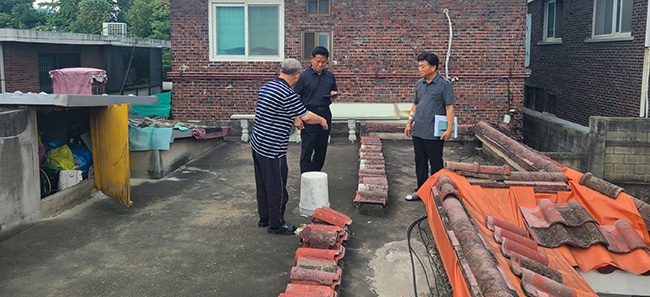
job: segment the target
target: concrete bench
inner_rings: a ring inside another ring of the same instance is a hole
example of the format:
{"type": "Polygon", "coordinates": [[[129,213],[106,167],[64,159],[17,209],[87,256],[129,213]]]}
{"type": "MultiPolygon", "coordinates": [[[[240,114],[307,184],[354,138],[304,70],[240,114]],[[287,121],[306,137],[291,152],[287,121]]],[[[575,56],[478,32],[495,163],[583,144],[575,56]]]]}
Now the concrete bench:
{"type": "MultiPolygon", "coordinates": [[[[407,119],[410,112],[411,103],[332,103],[330,107],[332,114],[332,122],[347,122],[349,133],[348,139],[353,142],[357,141],[356,132],[356,126],[357,122],[374,121],[395,121],[407,119]]],[[[229,118],[232,120],[239,120],[242,128],[241,142],[248,142],[249,138],[249,121],[254,119],[254,114],[234,114],[229,118]]],[[[300,142],[300,130],[295,130],[290,139],[291,141],[300,142]]]]}

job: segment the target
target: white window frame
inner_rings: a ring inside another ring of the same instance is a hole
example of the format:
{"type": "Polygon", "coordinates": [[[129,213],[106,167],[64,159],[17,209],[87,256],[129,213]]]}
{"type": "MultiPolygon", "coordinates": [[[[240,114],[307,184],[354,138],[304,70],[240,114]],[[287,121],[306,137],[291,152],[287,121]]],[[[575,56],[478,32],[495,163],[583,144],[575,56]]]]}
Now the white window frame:
{"type": "MultiPolygon", "coordinates": [[[[598,0],[594,0],[593,11],[592,34],[592,39],[597,40],[605,40],[628,39],[632,37],[630,32],[620,32],[622,26],[623,18],[623,10],[619,11],[617,7],[618,2],[620,1],[622,6],[623,1],[628,1],[632,2],[630,5],[634,5],[633,4],[633,0],[612,0],[612,8],[607,8],[608,11],[611,11],[612,15],[612,33],[604,34],[596,34],[597,22],[597,12],[598,0]],[[617,32],[616,30],[617,26],[619,31],[617,32]],[[617,20],[620,22],[617,24],[617,20]]],[[[630,18],[630,22],[632,21],[630,18]]]]}
{"type": "MultiPolygon", "coordinates": [[[[558,35],[557,32],[558,29],[556,25],[558,21],[558,17],[557,8],[558,10],[557,0],[545,0],[544,3],[544,21],[543,36],[543,40],[547,42],[560,42],[562,41],[561,37],[555,37],[558,35]],[[555,22],[553,25],[554,32],[553,36],[548,36],[548,29],[550,24],[548,23],[550,14],[549,7],[551,3],[554,4],[554,9],[553,13],[555,22]]],[[[562,21],[564,20],[559,20],[562,21]]]]}
{"type": "Polygon", "coordinates": [[[209,60],[218,62],[223,61],[280,61],[284,60],[284,36],[285,32],[284,4],[284,0],[209,0],[208,4],[209,8],[209,60]],[[274,5],[278,6],[278,55],[249,55],[249,47],[248,36],[249,32],[248,25],[248,7],[251,5],[274,5]],[[244,7],[245,45],[245,55],[218,55],[216,45],[217,45],[216,18],[215,12],[217,7],[244,7]]]}

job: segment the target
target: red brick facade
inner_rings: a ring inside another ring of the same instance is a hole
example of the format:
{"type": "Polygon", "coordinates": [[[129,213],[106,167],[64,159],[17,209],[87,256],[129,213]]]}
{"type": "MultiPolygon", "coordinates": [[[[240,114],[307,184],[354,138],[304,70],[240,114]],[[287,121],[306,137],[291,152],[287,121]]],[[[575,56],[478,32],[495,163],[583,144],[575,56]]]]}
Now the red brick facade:
{"type": "Polygon", "coordinates": [[[527,5],[532,17],[530,76],[526,81],[529,97],[527,101],[528,107],[543,111],[548,111],[563,119],[583,125],[588,125],[590,116],[625,117],[639,117],[647,7],[648,0],[634,0],[631,33],[633,40],[602,42],[589,42],[592,36],[592,23],[594,7],[594,0],[564,1],[562,40],[562,44],[542,44],[544,21],[544,0],[536,0],[527,5]],[[535,108],[535,100],[539,105],[535,108]]]}
{"type": "MultiPolygon", "coordinates": [[[[417,77],[417,54],[424,50],[436,53],[441,59],[440,72],[444,77],[449,35],[449,25],[443,10],[448,9],[453,28],[453,38],[448,66],[449,76],[459,78],[454,84],[456,99],[455,107],[461,124],[472,124],[482,120],[499,121],[510,108],[523,109],[522,87],[526,75],[524,71],[526,2],[509,0],[491,1],[341,1],[331,0],[331,16],[306,17],[306,0],[285,1],[284,10],[285,16],[284,57],[299,57],[301,49],[301,31],[306,30],[332,31],[333,42],[329,67],[335,74],[341,95],[337,100],[344,102],[410,102],[417,77]]],[[[253,113],[258,90],[261,85],[275,76],[279,67],[279,62],[209,62],[208,0],[171,0],[172,44],[172,72],[167,75],[174,81],[173,106],[173,117],[178,120],[227,121],[230,115],[237,113],[253,113]]]]}
{"type": "Polygon", "coordinates": [[[61,45],[30,43],[12,42],[4,42],[3,45],[4,62],[5,60],[6,88],[7,92],[11,92],[20,91],[24,93],[29,92],[36,93],[40,92],[39,83],[39,53],[55,53],[62,54],[69,53],[80,54],[80,63],[85,67],[102,68],[102,59],[101,48],[97,46],[87,46],[81,47],[77,45],[61,45]]]}

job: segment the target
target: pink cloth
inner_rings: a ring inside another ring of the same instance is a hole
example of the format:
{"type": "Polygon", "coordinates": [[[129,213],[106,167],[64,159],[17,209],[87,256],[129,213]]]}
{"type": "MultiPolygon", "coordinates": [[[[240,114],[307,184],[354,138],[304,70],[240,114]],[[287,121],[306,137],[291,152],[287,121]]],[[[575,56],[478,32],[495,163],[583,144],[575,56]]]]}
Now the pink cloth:
{"type": "Polygon", "coordinates": [[[53,83],[53,93],[58,94],[92,94],[92,86],[93,80],[102,83],[106,83],[107,80],[106,71],[101,69],[76,67],[78,68],[67,68],[51,70],[49,73],[53,83]]]}
{"type": "Polygon", "coordinates": [[[233,135],[234,133],[234,128],[229,126],[223,126],[222,128],[221,126],[221,131],[217,131],[209,133],[206,133],[205,129],[200,128],[196,128],[192,130],[192,134],[194,138],[199,139],[209,139],[226,136],[233,135]]]}

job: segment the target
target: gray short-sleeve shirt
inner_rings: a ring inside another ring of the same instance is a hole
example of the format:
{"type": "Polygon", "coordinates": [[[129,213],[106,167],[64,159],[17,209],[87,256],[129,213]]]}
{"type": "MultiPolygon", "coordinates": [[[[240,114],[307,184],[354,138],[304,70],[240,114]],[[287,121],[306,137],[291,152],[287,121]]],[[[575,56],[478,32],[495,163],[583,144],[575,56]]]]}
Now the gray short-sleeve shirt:
{"type": "Polygon", "coordinates": [[[440,138],[434,136],[434,119],[435,115],[446,115],[446,105],[452,105],[454,102],[453,88],[450,82],[437,73],[430,83],[426,82],[425,77],[418,80],[415,87],[413,102],[416,106],[416,111],[413,117],[413,126],[411,131],[411,135],[419,138],[432,140],[440,138]]]}

